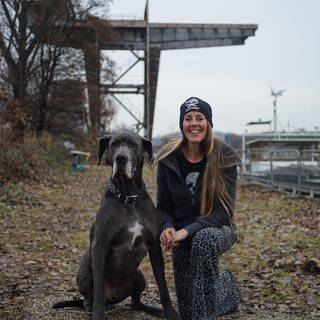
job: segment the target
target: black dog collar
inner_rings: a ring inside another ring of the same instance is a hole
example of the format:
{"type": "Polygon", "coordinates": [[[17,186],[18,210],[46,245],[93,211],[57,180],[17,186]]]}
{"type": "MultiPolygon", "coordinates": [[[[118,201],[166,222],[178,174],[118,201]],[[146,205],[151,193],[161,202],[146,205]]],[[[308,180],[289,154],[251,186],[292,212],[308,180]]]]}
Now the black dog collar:
{"type": "Polygon", "coordinates": [[[113,197],[119,201],[119,202],[127,204],[131,204],[135,203],[140,196],[144,193],[145,188],[144,185],[142,189],[138,194],[126,195],[124,194],[119,191],[115,186],[110,177],[107,181],[107,186],[105,194],[106,197],[110,196],[113,197]]]}

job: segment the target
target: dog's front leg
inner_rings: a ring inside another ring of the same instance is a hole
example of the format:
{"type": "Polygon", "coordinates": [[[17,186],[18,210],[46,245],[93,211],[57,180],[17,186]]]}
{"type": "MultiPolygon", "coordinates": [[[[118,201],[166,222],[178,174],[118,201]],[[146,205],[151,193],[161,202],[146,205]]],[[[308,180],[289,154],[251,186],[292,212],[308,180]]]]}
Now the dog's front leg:
{"type": "Polygon", "coordinates": [[[166,282],[164,268],[164,262],[161,248],[159,243],[155,243],[149,250],[149,254],[152,267],[154,274],[159,290],[160,296],[160,300],[163,307],[166,319],[171,320],[178,320],[180,319],[177,313],[174,309],[172,305],[166,282]]]}
{"type": "Polygon", "coordinates": [[[93,304],[94,320],[105,320],[105,301],[104,282],[105,284],[104,277],[104,270],[105,250],[104,246],[100,245],[94,240],[91,250],[92,250],[92,265],[93,281],[94,283],[93,288],[94,292],[93,297],[93,304]]]}

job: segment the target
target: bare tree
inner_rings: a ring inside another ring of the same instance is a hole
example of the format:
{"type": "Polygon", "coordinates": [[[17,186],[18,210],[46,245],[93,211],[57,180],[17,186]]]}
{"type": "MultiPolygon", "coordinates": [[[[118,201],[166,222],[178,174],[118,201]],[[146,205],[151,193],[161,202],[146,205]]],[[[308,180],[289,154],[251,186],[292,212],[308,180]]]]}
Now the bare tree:
{"type": "Polygon", "coordinates": [[[47,115],[48,117],[45,130],[55,135],[64,135],[65,138],[71,141],[76,142],[76,141],[87,126],[87,118],[86,101],[84,88],[85,84],[81,81],[77,80],[65,79],[66,80],[55,81],[50,88],[50,98],[48,102],[48,111],[47,115]]]}
{"type": "Polygon", "coordinates": [[[80,53],[73,54],[73,59],[68,60],[64,59],[71,49],[67,49],[67,43],[72,31],[71,25],[78,19],[82,19],[90,14],[90,10],[98,9],[103,3],[104,7],[109,1],[51,0],[0,0],[0,52],[3,59],[0,63],[1,71],[1,78],[0,82],[4,90],[10,89],[9,93],[12,98],[11,103],[6,105],[9,109],[10,121],[15,130],[22,136],[26,127],[31,127],[39,133],[45,129],[49,110],[48,104],[51,85],[54,81],[65,78],[72,77],[79,72],[79,67],[84,66],[80,53]],[[67,68],[66,61],[70,64],[67,68]]]}

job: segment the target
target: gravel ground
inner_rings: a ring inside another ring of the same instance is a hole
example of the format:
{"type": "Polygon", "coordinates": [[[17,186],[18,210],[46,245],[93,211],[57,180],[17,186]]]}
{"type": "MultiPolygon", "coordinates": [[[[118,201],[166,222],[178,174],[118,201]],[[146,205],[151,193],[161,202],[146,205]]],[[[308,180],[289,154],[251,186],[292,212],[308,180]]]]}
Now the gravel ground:
{"type": "MultiPolygon", "coordinates": [[[[37,299],[33,299],[24,309],[19,311],[15,315],[11,309],[8,313],[8,317],[3,318],[3,320],[39,320],[89,320],[88,314],[80,310],[69,308],[56,311],[51,309],[52,304],[58,301],[68,299],[68,296],[60,294],[49,296],[41,300],[37,299]]],[[[295,320],[299,319],[308,320],[313,320],[320,319],[320,314],[318,309],[308,315],[304,314],[299,315],[259,309],[255,310],[244,304],[242,304],[238,312],[231,314],[219,317],[219,320],[229,320],[233,319],[246,320],[267,320],[271,319],[286,320],[295,320]]],[[[149,320],[153,320],[160,319],[141,312],[133,311],[129,306],[130,299],[129,301],[128,299],[110,308],[111,309],[105,312],[109,320],[136,320],[140,319],[149,320]]],[[[144,300],[148,305],[152,305],[156,307],[161,307],[152,300],[148,301],[144,300]]]]}

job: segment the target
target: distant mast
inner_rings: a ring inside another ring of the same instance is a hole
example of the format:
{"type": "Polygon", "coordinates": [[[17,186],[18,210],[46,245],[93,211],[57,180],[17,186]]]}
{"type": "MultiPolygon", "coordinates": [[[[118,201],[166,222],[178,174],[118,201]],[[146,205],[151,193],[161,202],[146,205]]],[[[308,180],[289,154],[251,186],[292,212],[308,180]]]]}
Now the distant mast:
{"type": "Polygon", "coordinates": [[[280,97],[285,90],[286,89],[278,90],[276,92],[276,90],[271,87],[270,89],[271,91],[270,97],[271,95],[273,98],[273,109],[274,121],[273,119],[274,125],[274,133],[277,133],[277,99],[279,95],[280,97]]]}

